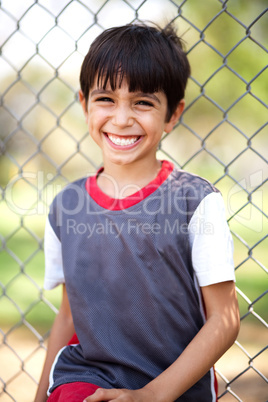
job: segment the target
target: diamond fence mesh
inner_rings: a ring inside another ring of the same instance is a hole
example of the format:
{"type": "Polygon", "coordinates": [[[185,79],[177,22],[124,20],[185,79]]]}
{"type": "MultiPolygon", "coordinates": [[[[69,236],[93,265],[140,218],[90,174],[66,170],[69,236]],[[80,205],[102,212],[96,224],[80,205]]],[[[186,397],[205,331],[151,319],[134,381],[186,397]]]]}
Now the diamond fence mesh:
{"type": "Polygon", "coordinates": [[[158,157],[173,161],[182,168],[206,177],[220,189],[225,201],[228,221],[234,238],[237,287],[241,316],[241,331],[235,344],[216,364],[219,383],[219,396],[222,401],[268,401],[267,304],[268,300],[267,281],[267,207],[268,203],[267,164],[268,145],[267,126],[267,96],[268,92],[267,45],[268,14],[264,1],[222,0],[209,0],[202,2],[195,0],[58,0],[6,0],[0,2],[0,76],[1,94],[0,125],[1,238],[0,299],[1,334],[0,343],[0,400],[5,401],[33,401],[44,358],[49,331],[59,305],[60,289],[44,292],[42,284],[44,270],[43,251],[43,234],[45,218],[51,201],[67,182],[95,171],[101,165],[101,154],[89,136],[78,101],[78,79],[81,62],[91,42],[103,29],[139,20],[156,22],[163,26],[173,20],[185,42],[193,73],[187,88],[186,109],[177,127],[162,139],[158,157]]]}

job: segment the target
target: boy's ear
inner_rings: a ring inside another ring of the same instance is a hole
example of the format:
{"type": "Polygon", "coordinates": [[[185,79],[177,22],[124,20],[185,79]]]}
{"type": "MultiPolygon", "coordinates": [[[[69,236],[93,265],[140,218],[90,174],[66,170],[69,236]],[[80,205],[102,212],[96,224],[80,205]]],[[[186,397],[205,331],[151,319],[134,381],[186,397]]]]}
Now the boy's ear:
{"type": "Polygon", "coordinates": [[[186,100],[182,99],[177,106],[174,112],[169,120],[165,125],[164,131],[167,133],[168,133],[173,129],[175,125],[178,121],[180,117],[183,112],[185,105],[185,101],[186,100]]]}
{"type": "Polygon", "coordinates": [[[83,111],[87,122],[88,113],[87,108],[87,103],[83,93],[82,90],[79,90],[79,100],[83,110],[83,111]]]}

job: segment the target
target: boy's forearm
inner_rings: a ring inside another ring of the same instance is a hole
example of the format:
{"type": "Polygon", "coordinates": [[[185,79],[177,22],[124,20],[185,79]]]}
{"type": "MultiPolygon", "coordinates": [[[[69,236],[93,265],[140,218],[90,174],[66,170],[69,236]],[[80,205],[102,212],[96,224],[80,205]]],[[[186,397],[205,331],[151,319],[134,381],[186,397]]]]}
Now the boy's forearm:
{"type": "Polygon", "coordinates": [[[171,402],[175,400],[185,392],[207,373],[219,358],[231,347],[237,336],[239,328],[239,313],[235,298],[230,304],[226,311],[218,312],[216,311],[211,314],[206,323],[180,356],[172,365],[144,388],[148,387],[153,393],[159,397],[158,401],[171,402]]]}
{"type": "Polygon", "coordinates": [[[168,401],[172,402],[184,393],[202,377],[206,374],[215,363],[232,344],[235,338],[234,334],[228,334],[224,332],[220,334],[222,323],[217,322],[217,327],[209,320],[198,334],[174,363],[158,377],[150,383],[149,382],[148,387],[154,394],[159,396],[159,401],[168,402],[168,401]],[[211,330],[215,330],[217,328],[217,333],[211,333],[211,330]]]}
{"type": "Polygon", "coordinates": [[[73,325],[64,324],[60,316],[57,316],[53,325],[49,339],[47,354],[39,384],[35,399],[35,402],[42,402],[47,400],[47,393],[49,381],[49,375],[52,364],[59,350],[68,343],[74,333],[73,325]]]}
{"type": "Polygon", "coordinates": [[[85,401],[100,402],[104,400],[118,401],[123,399],[141,402],[172,402],[181,396],[201,378],[205,375],[219,358],[233,343],[237,336],[239,328],[239,313],[234,283],[230,282],[220,284],[212,285],[202,289],[202,293],[207,314],[207,321],[198,333],[185,349],[178,359],[162,373],[143,388],[133,391],[122,389],[114,389],[108,390],[102,389],[98,389],[95,394],[85,399],[85,401]]]}
{"type": "Polygon", "coordinates": [[[34,402],[45,402],[47,399],[47,393],[49,382],[49,375],[52,364],[59,350],[67,344],[73,335],[75,331],[71,314],[68,301],[67,294],[64,285],[63,290],[63,299],[61,307],[52,327],[51,332],[49,339],[47,353],[42,373],[37,391],[34,402]]]}
{"type": "Polygon", "coordinates": [[[232,344],[237,334],[237,327],[236,323],[227,330],[225,318],[215,316],[209,318],[205,325],[187,347],[177,360],[161,374],[143,388],[135,391],[112,389],[108,390],[102,389],[98,389],[95,393],[84,400],[88,402],[100,402],[104,400],[119,401],[122,399],[140,402],[173,402],[182,395],[202,377],[213,365],[218,359],[232,344]]]}
{"type": "Polygon", "coordinates": [[[49,340],[47,354],[42,373],[40,380],[39,385],[35,399],[35,402],[42,402],[47,400],[47,393],[49,382],[49,375],[51,367],[55,357],[60,349],[66,345],[71,338],[74,333],[74,329],[72,321],[68,321],[63,317],[59,314],[56,318],[54,324],[52,328],[51,333],[49,340]]]}

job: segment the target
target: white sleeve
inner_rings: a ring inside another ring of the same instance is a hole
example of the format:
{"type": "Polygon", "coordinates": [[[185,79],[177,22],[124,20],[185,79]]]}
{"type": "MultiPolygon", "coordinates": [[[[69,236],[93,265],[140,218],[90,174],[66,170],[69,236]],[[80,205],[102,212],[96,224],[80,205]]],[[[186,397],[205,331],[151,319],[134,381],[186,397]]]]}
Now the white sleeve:
{"type": "Polygon", "coordinates": [[[44,289],[49,290],[53,289],[60,284],[65,282],[63,270],[62,256],[61,243],[50,224],[49,219],[47,219],[45,229],[44,243],[45,259],[45,270],[44,289]]]}
{"type": "Polygon", "coordinates": [[[189,225],[190,244],[192,248],[192,260],[194,271],[197,277],[200,286],[206,286],[217,283],[231,280],[235,281],[233,254],[233,244],[231,234],[226,220],[224,203],[220,193],[211,193],[202,200],[191,218],[189,225]]]}

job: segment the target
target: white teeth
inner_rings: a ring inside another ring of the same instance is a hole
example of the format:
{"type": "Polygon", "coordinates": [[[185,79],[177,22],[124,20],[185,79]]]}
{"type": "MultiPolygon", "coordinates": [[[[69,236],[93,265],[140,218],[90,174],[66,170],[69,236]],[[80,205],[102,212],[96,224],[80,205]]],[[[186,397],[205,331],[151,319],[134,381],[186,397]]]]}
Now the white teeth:
{"type": "Polygon", "coordinates": [[[124,137],[121,138],[117,136],[109,135],[109,139],[116,145],[124,146],[133,144],[137,141],[139,137],[124,138],[124,137]]]}

